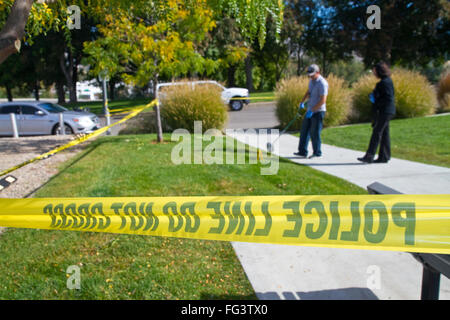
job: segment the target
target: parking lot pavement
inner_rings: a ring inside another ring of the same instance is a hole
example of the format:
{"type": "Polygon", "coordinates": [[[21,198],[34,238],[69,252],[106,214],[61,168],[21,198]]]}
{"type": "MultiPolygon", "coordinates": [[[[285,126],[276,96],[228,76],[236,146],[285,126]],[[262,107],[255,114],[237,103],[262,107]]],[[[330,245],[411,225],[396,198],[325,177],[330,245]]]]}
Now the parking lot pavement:
{"type": "MultiPolygon", "coordinates": [[[[71,147],[48,158],[27,165],[11,173],[18,180],[4,190],[0,191],[0,197],[5,198],[21,198],[30,196],[44,184],[54,175],[58,173],[60,164],[72,157],[82,150],[87,144],[86,142],[79,145],[71,147]]],[[[74,136],[59,136],[47,135],[45,136],[36,136],[15,138],[5,137],[0,137],[0,171],[8,169],[34,158],[55,148],[64,145],[74,139],[74,136]]],[[[117,135],[121,129],[121,125],[117,125],[111,128],[111,135],[117,135]]],[[[123,116],[116,116],[111,118],[112,123],[120,120],[123,116]]],[[[106,124],[106,120],[102,118],[102,125],[106,124]]]]}

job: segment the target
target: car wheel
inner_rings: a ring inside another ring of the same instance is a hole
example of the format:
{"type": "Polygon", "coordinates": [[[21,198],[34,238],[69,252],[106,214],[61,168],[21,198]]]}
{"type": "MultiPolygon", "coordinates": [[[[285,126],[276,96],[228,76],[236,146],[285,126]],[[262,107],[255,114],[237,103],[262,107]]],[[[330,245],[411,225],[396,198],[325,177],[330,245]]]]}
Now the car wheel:
{"type": "Polygon", "coordinates": [[[239,100],[231,100],[230,103],[230,109],[233,111],[240,111],[243,107],[243,101],[239,100]]]}
{"type": "MultiPolygon", "coordinates": [[[[69,125],[65,124],[64,127],[66,136],[67,135],[72,135],[74,133],[72,129],[69,125]]],[[[61,135],[61,132],[59,124],[55,126],[53,130],[53,135],[61,135]]]]}

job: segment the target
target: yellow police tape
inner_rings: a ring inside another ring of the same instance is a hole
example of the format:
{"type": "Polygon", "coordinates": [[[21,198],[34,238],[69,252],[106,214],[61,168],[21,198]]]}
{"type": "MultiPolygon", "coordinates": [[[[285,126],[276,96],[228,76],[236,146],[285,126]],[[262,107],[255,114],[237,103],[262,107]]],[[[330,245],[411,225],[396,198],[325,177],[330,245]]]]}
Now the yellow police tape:
{"type": "Polygon", "coordinates": [[[283,244],[326,247],[402,251],[450,254],[450,195],[339,195],[335,196],[236,196],[168,197],[100,198],[0,199],[0,226],[9,227],[87,231],[215,240],[283,244]]]}
{"type": "Polygon", "coordinates": [[[154,100],[146,106],[134,108],[131,113],[122,119],[108,126],[106,126],[72,141],[60,147],[58,147],[50,151],[40,155],[32,159],[26,161],[20,164],[0,172],[0,177],[16,170],[34,162],[40,160],[44,159],[59,152],[71,147],[77,145],[90,139],[98,136],[104,133],[111,128],[128,120],[134,117],[145,109],[149,108],[158,102],[154,100]]]}

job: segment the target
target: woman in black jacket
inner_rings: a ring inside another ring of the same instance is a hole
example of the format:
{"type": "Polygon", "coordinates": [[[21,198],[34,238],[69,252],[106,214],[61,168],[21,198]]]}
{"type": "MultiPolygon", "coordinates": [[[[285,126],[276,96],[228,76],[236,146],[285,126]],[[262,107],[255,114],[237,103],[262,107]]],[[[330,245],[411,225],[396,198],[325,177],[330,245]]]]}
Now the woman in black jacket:
{"type": "Polygon", "coordinates": [[[394,88],[393,83],[390,77],[391,73],[387,64],[382,61],[374,66],[373,73],[377,78],[381,79],[377,84],[371,98],[373,104],[374,118],[372,123],[373,131],[368,149],[364,157],[358,159],[359,161],[367,163],[386,163],[390,160],[391,154],[390,145],[389,122],[394,116],[396,112],[394,96],[394,88]],[[380,144],[378,159],[374,160],[375,155],[380,144]]]}

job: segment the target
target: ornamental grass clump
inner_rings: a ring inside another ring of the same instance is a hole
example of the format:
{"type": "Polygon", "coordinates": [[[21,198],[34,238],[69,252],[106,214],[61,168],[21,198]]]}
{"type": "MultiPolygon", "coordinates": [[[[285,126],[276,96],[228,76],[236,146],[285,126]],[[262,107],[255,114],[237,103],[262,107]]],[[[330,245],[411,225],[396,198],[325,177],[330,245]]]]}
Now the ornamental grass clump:
{"type": "MultiPolygon", "coordinates": [[[[392,80],[394,85],[396,113],[396,118],[406,118],[419,117],[432,114],[436,111],[437,103],[435,90],[426,77],[415,71],[398,68],[393,70],[392,75],[392,80]]],[[[367,122],[372,120],[372,104],[369,99],[369,94],[374,90],[376,85],[379,80],[374,76],[370,74],[362,77],[353,86],[353,99],[352,110],[350,118],[351,122],[367,122]]]]}
{"type": "MultiPolygon", "coordinates": [[[[282,128],[286,127],[295,116],[298,111],[299,104],[308,89],[310,78],[303,76],[283,80],[277,85],[276,94],[276,114],[282,128]]],[[[345,81],[338,77],[331,74],[327,79],[329,88],[326,105],[327,112],[325,113],[324,126],[335,126],[346,122],[351,105],[351,93],[345,81]]],[[[301,121],[297,120],[290,128],[290,130],[299,130],[301,126],[301,121]]],[[[305,109],[300,112],[304,115],[305,109]]]]}
{"type": "Polygon", "coordinates": [[[450,69],[442,74],[441,78],[438,84],[437,95],[438,100],[439,104],[439,112],[449,112],[450,110],[450,69]]]}
{"type": "Polygon", "coordinates": [[[204,132],[209,129],[223,129],[227,121],[227,110],[221,98],[220,90],[217,86],[205,84],[193,86],[187,83],[167,87],[162,91],[161,104],[161,115],[170,128],[173,130],[180,128],[185,129],[192,133],[194,132],[194,121],[202,121],[202,131],[204,132]]]}

